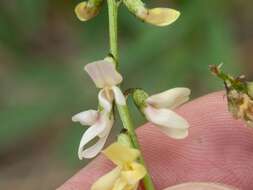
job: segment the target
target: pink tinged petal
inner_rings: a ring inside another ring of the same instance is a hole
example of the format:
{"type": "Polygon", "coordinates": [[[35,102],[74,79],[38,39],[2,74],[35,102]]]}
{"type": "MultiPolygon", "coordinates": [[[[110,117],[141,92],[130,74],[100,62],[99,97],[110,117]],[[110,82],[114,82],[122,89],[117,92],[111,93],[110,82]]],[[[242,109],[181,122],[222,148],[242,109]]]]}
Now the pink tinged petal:
{"type": "Polygon", "coordinates": [[[98,95],[99,103],[99,105],[107,112],[111,112],[112,108],[112,103],[113,97],[111,93],[110,89],[104,89],[100,90],[100,91],[98,95]]]}
{"type": "Polygon", "coordinates": [[[101,114],[101,118],[102,116],[105,123],[106,127],[98,136],[101,138],[109,135],[110,132],[112,127],[113,127],[114,122],[114,118],[113,115],[109,114],[111,113],[104,112],[101,114]]]}
{"type": "Polygon", "coordinates": [[[94,148],[90,147],[91,149],[88,149],[88,156],[87,154],[86,156],[87,152],[85,153],[85,145],[86,145],[92,140],[96,137],[106,137],[105,135],[103,136],[102,135],[108,127],[110,130],[112,126],[112,122],[108,122],[108,116],[102,114],[95,124],[87,129],[83,135],[81,139],[78,151],[78,155],[80,160],[81,160],[84,158],[91,158],[91,155],[95,156],[100,152],[97,152],[101,147],[104,143],[103,141],[107,139],[104,139],[100,141],[98,141],[99,144],[95,146],[94,144],[93,147],[94,148]]]}
{"type": "Polygon", "coordinates": [[[102,88],[109,87],[117,85],[121,83],[123,79],[119,72],[116,70],[115,65],[114,63],[108,60],[101,60],[94,62],[90,63],[85,66],[85,70],[89,75],[91,77],[97,88],[102,88]]]}
{"type": "Polygon", "coordinates": [[[100,138],[95,144],[90,147],[86,149],[81,153],[83,158],[91,159],[92,158],[98,155],[102,150],[104,146],[108,136],[103,136],[105,137],[100,138]]]}
{"type": "Polygon", "coordinates": [[[158,108],[171,108],[171,109],[175,108],[189,100],[189,96],[191,92],[190,89],[181,87],[177,88],[175,88],[150,96],[146,101],[146,103],[158,108]]]}
{"type": "Polygon", "coordinates": [[[119,87],[115,86],[114,87],[113,85],[112,90],[114,94],[114,97],[117,104],[122,106],[126,105],[126,100],[124,95],[120,89],[119,87]]]}
{"type": "Polygon", "coordinates": [[[92,158],[99,154],[103,148],[109,135],[114,122],[113,116],[109,116],[109,114],[107,113],[101,113],[101,118],[104,122],[106,126],[103,132],[102,130],[97,136],[99,137],[99,139],[95,144],[90,147],[86,149],[82,152],[82,156],[85,158],[92,158]]]}
{"type": "Polygon", "coordinates": [[[72,119],[73,122],[79,122],[83,125],[93,125],[96,121],[98,118],[98,112],[95,110],[90,110],[82,112],[81,112],[73,116],[72,119]]]}
{"type": "Polygon", "coordinates": [[[148,120],[156,125],[166,134],[172,138],[179,139],[185,138],[188,134],[188,131],[189,125],[187,121],[185,119],[174,112],[168,109],[157,109],[150,106],[148,106],[144,109],[144,113],[147,119],[148,120]]]}

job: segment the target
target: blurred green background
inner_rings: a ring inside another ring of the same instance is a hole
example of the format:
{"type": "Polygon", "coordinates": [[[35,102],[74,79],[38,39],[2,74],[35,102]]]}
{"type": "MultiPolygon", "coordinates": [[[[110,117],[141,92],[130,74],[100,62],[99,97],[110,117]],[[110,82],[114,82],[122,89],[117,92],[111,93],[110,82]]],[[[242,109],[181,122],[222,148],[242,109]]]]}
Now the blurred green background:
{"type": "MultiPolygon", "coordinates": [[[[97,102],[96,95],[97,91],[89,78],[83,71],[83,66],[91,61],[103,58],[108,52],[107,10],[105,6],[98,17],[86,23],[79,22],[72,11],[79,1],[21,0],[0,0],[0,119],[1,123],[0,132],[0,189],[40,190],[54,189],[87,163],[77,159],[77,150],[80,138],[86,128],[71,122],[71,116],[76,113],[89,108],[96,108],[97,102]]],[[[192,88],[193,92],[192,98],[223,88],[222,83],[210,74],[207,65],[223,63],[226,71],[236,74],[245,73],[249,78],[253,76],[253,15],[252,10],[253,4],[251,0],[240,1],[236,0],[213,0],[209,1],[197,0],[158,0],[154,1],[145,1],[151,6],[164,6],[176,8],[182,12],[180,19],[170,27],[158,28],[143,23],[133,17],[123,5],[120,11],[120,20],[119,27],[121,62],[121,71],[124,76],[123,88],[136,87],[141,87],[152,93],[178,86],[186,86],[192,88]]],[[[114,132],[120,129],[120,124],[118,124],[114,132]]],[[[135,118],[136,123],[143,122],[139,119],[135,118]]],[[[115,139],[113,134],[111,140],[115,139]]]]}

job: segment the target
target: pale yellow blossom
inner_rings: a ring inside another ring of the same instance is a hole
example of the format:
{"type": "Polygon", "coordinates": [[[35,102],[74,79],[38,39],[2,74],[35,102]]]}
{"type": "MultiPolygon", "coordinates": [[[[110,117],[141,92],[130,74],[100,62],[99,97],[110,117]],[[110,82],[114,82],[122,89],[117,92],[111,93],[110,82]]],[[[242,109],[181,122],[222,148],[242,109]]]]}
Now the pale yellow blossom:
{"type": "Polygon", "coordinates": [[[136,190],[138,186],[140,181],[146,174],[146,170],[143,165],[142,165],[136,161],[140,155],[140,154],[139,150],[123,145],[119,143],[113,143],[113,144],[103,151],[103,152],[113,163],[117,165],[117,167],[105,175],[100,178],[92,185],[91,190],[136,190]]]}

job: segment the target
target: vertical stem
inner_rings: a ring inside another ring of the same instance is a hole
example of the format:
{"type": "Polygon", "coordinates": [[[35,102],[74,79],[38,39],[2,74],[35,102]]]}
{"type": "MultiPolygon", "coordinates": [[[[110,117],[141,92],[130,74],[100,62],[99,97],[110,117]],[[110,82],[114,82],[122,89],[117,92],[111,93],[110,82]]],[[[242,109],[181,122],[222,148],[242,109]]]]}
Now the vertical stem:
{"type": "MultiPolygon", "coordinates": [[[[140,150],[140,146],[135,132],[133,122],[130,115],[129,110],[127,105],[124,106],[118,105],[117,106],[124,128],[127,130],[127,133],[129,136],[132,142],[133,147],[139,150],[140,150]]],[[[144,159],[142,153],[139,160],[142,165],[146,168],[147,172],[146,176],[143,179],[143,183],[146,190],[155,190],[154,184],[153,183],[152,178],[149,173],[144,159]]]]}
{"type": "Polygon", "coordinates": [[[109,22],[109,29],[110,47],[110,51],[112,55],[113,55],[116,60],[116,64],[118,64],[119,59],[118,48],[118,25],[117,21],[118,15],[118,6],[116,0],[107,0],[108,4],[108,8],[109,22]]]}
{"type": "MultiPolygon", "coordinates": [[[[118,5],[117,0],[107,0],[108,4],[109,25],[110,48],[110,51],[116,60],[117,67],[119,62],[118,45],[117,41],[118,36],[117,35],[118,29],[117,25],[118,11],[118,5]]],[[[140,147],[135,131],[134,127],[133,122],[130,115],[128,106],[126,105],[122,106],[117,104],[117,108],[124,127],[128,132],[128,134],[132,142],[133,147],[137,149],[140,149],[140,147]]],[[[146,176],[143,179],[143,183],[146,190],[155,190],[152,180],[152,179],[147,169],[143,156],[141,154],[140,159],[140,163],[146,168],[147,172],[146,176]]]]}

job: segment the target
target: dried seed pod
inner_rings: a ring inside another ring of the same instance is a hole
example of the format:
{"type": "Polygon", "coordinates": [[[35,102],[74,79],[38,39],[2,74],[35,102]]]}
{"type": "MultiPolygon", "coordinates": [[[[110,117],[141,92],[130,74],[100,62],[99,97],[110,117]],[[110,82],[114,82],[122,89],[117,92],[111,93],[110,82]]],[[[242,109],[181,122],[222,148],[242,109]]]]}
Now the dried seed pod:
{"type": "Polygon", "coordinates": [[[248,126],[253,127],[253,83],[245,81],[245,76],[240,76],[235,78],[221,71],[221,66],[210,66],[210,68],[211,72],[223,80],[226,88],[227,97],[228,105],[228,109],[232,114],[234,118],[239,119],[243,119],[246,123],[248,126]]]}

